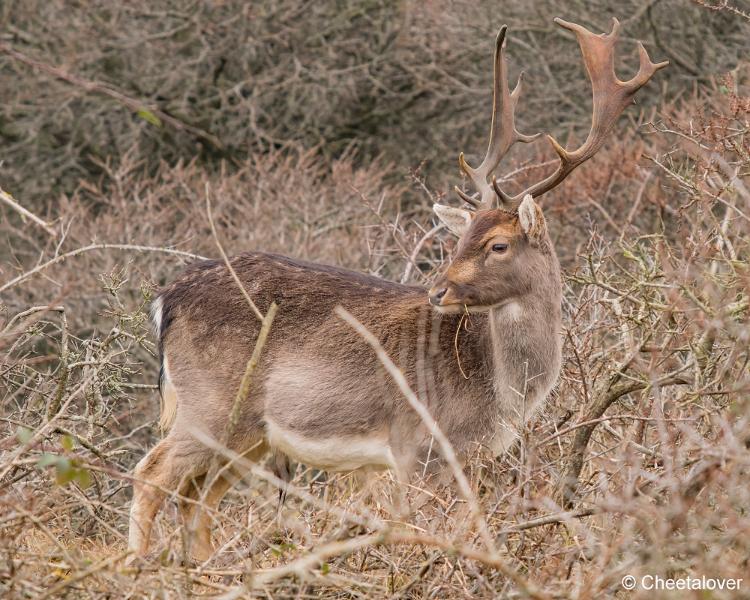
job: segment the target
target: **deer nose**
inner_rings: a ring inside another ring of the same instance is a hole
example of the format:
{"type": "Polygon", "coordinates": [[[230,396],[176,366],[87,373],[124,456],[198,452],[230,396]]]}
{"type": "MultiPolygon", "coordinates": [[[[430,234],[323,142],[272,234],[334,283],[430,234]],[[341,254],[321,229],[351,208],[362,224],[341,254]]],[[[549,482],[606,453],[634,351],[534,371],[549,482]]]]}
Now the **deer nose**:
{"type": "Polygon", "coordinates": [[[429,299],[430,303],[434,306],[439,306],[441,300],[445,295],[447,291],[447,288],[441,288],[430,292],[429,299]]]}

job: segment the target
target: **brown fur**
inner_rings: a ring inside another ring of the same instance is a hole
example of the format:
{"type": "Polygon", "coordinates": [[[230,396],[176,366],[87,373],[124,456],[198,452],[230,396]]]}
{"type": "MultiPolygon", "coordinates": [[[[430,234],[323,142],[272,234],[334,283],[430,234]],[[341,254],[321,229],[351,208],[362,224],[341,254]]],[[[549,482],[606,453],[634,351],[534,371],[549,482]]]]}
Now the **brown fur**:
{"type": "MultiPolygon", "coordinates": [[[[266,447],[270,423],[313,444],[359,439],[364,444],[387,444],[397,471],[407,473],[428,457],[429,434],[376,357],[369,345],[333,312],[339,304],[361,321],[379,340],[461,456],[481,443],[500,452],[508,447],[523,424],[540,405],[557,378],[560,362],[560,285],[558,264],[545,230],[542,247],[530,244],[516,217],[499,210],[478,213],[460,243],[455,258],[442,281],[464,305],[494,307],[478,314],[443,313],[430,306],[425,289],[391,282],[336,267],[310,263],[277,255],[251,252],[230,259],[245,288],[263,313],[273,301],[280,305],[260,361],[253,386],[227,445],[240,454],[251,448],[266,447]],[[488,256],[484,243],[501,234],[512,244],[507,258],[488,256]],[[450,273],[464,275],[454,281],[450,273]]],[[[169,365],[165,375],[177,394],[176,418],[168,436],[140,463],[136,475],[170,489],[180,489],[184,481],[204,476],[213,454],[190,433],[196,429],[223,441],[232,404],[260,326],[222,261],[204,261],[194,264],[160,293],[161,312],[160,345],[169,365]]],[[[131,525],[131,548],[144,553],[148,543],[148,528],[138,526],[144,518],[152,518],[162,497],[139,488],[134,501],[131,525]]],[[[197,536],[195,555],[205,557],[209,552],[206,519],[190,514],[197,536]]],[[[216,505],[229,484],[225,484],[209,498],[216,505]]]]}

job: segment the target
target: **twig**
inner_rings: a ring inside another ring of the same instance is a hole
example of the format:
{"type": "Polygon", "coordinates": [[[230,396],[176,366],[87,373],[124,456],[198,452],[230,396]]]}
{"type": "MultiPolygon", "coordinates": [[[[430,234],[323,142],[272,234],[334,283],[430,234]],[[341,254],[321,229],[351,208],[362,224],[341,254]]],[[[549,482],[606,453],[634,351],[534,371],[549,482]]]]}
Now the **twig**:
{"type": "MultiPolygon", "coordinates": [[[[252,584],[253,588],[261,588],[273,582],[290,576],[305,577],[310,575],[309,571],[330,558],[347,555],[361,548],[372,546],[413,545],[439,548],[448,554],[454,554],[483,564],[499,571],[514,582],[528,597],[540,600],[546,600],[548,596],[528,583],[518,572],[497,556],[469,547],[458,545],[446,540],[423,534],[415,534],[387,529],[380,532],[327,544],[283,566],[271,569],[253,572],[252,584]]],[[[241,586],[220,597],[220,600],[234,600],[247,594],[247,587],[241,586]]]]}
{"type": "Polygon", "coordinates": [[[428,428],[431,434],[440,446],[442,454],[452,471],[463,497],[468,503],[481,535],[488,549],[494,555],[498,554],[490,535],[482,512],[450,442],[430,413],[426,406],[420,401],[411,389],[402,372],[392,361],[375,336],[350,313],[339,305],[335,310],[336,314],[352,327],[373,349],[379,359],[398,386],[403,395],[428,428]]]}
{"type": "Polygon", "coordinates": [[[204,261],[206,257],[187,252],[166,248],[148,246],[125,244],[92,244],[88,246],[82,247],[58,256],[18,276],[0,287],[0,293],[24,281],[51,266],[67,259],[90,251],[104,249],[113,249],[143,252],[153,252],[170,254],[204,261]]]}
{"type": "Polygon", "coordinates": [[[438,231],[443,228],[443,224],[440,223],[425,233],[415,246],[409,258],[400,282],[403,284],[407,283],[414,267],[416,263],[417,256],[426,242],[428,240],[438,231]]]}
{"type": "Polygon", "coordinates": [[[50,235],[57,238],[57,233],[49,224],[39,217],[38,217],[22,206],[8,193],[1,188],[0,189],[0,199],[23,217],[27,218],[45,230],[50,235]]]}
{"type": "Polygon", "coordinates": [[[250,297],[229,260],[219,240],[213,219],[211,210],[210,193],[209,184],[205,183],[206,209],[210,226],[215,242],[223,260],[238,287],[245,299],[257,318],[262,322],[264,321],[264,316],[250,297]]]}
{"type": "Polygon", "coordinates": [[[622,369],[618,369],[602,392],[595,397],[593,403],[582,420],[589,423],[581,427],[577,425],[571,428],[577,430],[569,453],[568,464],[562,478],[563,494],[563,507],[572,508],[577,498],[578,479],[584,462],[585,455],[589,440],[605,411],[620,398],[632,392],[644,390],[653,386],[662,386],[686,384],[691,383],[680,376],[663,378],[657,382],[635,381],[617,382],[622,374],[622,369]]]}
{"type": "Polygon", "coordinates": [[[260,356],[266,342],[268,334],[278,309],[278,306],[274,301],[270,306],[262,322],[261,328],[250,359],[248,362],[235,398],[232,410],[230,414],[230,426],[227,432],[227,439],[230,439],[232,431],[238,423],[240,414],[240,410],[248,396],[253,375],[260,359],[260,356]]]}
{"type": "MultiPolygon", "coordinates": [[[[8,322],[4,329],[0,333],[1,338],[10,332],[11,328],[17,321],[36,313],[45,312],[62,312],[66,309],[62,305],[54,306],[49,305],[45,306],[36,306],[25,310],[13,316],[8,322]]],[[[20,328],[26,325],[26,323],[20,324],[20,328]]]]}
{"type": "Polygon", "coordinates": [[[60,592],[73,584],[113,565],[128,555],[128,550],[107,558],[78,573],[68,577],[64,580],[49,588],[41,595],[36,598],[42,600],[52,597],[57,597],[60,592]]]}
{"type": "Polygon", "coordinates": [[[16,50],[6,43],[0,43],[0,51],[18,61],[89,92],[105,95],[123,105],[158,127],[163,121],[178,131],[185,131],[209,143],[216,149],[222,149],[223,145],[217,137],[197,127],[188,124],[143,101],[128,96],[108,85],[99,82],[88,80],[30,57],[16,50]]]}
{"type": "MultiPolygon", "coordinates": [[[[353,513],[328,504],[316,496],[281,479],[258,463],[249,460],[240,454],[233,451],[198,427],[191,427],[188,432],[198,441],[228,459],[231,464],[235,464],[241,467],[243,471],[261,479],[312,506],[329,512],[342,520],[353,524],[372,529],[382,529],[384,525],[380,518],[364,507],[361,514],[353,513]]],[[[174,495],[174,490],[162,489],[146,480],[139,480],[139,482],[174,495]]],[[[180,499],[193,504],[200,504],[195,500],[181,497],[180,499]]]]}
{"type": "Polygon", "coordinates": [[[49,420],[57,414],[66,390],[70,373],[69,360],[69,335],[66,315],[64,310],[60,311],[61,327],[60,352],[60,364],[58,382],[54,395],[47,407],[46,414],[46,418],[49,420]]]}
{"type": "Polygon", "coordinates": [[[76,389],[72,391],[56,413],[38,429],[30,437],[26,442],[20,445],[12,455],[3,458],[4,467],[0,473],[0,480],[2,480],[13,467],[16,460],[39,442],[47,433],[55,428],[57,420],[62,416],[73,401],[79,394],[83,393],[95,377],[92,376],[81,382],[76,389]]]}
{"type": "MultiPolygon", "coordinates": [[[[629,414],[617,414],[619,415],[604,416],[594,419],[579,422],[574,425],[568,427],[548,436],[540,441],[535,443],[536,448],[540,448],[557,438],[564,436],[571,432],[581,428],[613,420],[627,420],[649,422],[657,420],[655,417],[647,417],[629,414]]],[[[694,421],[698,418],[692,419],[669,419],[672,421],[694,421]]]]}
{"type": "Polygon", "coordinates": [[[562,523],[569,520],[581,518],[597,514],[597,510],[593,508],[587,508],[574,511],[567,511],[541,517],[511,526],[503,530],[499,533],[498,537],[508,534],[522,531],[549,524],[562,523]]]}

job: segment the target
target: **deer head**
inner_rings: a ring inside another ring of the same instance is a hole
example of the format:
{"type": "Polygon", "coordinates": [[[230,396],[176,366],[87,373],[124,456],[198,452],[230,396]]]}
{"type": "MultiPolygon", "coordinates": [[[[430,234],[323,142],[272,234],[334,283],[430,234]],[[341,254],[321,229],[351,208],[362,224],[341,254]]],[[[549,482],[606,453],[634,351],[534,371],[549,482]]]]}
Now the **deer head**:
{"type": "Polygon", "coordinates": [[[473,197],[456,188],[458,194],[471,210],[435,204],[433,209],[438,217],[460,240],[451,264],[429,293],[430,302],[442,310],[482,310],[518,299],[545,282],[544,274],[557,273],[557,263],[542,211],[534,199],[556,187],[577,167],[597,153],[619,116],[638,90],[660,69],[669,63],[652,63],[643,45],[639,42],[640,67],[637,74],[627,82],[620,81],[614,71],[614,47],[618,36],[619,22],[614,18],[610,34],[596,35],[579,25],[556,18],[556,24],[575,33],[593,92],[592,126],[584,143],[577,150],[567,151],[552,136],[546,136],[559,158],[558,167],[548,176],[512,197],[503,191],[492,174],[515,142],[531,142],[542,134],[524,135],[515,128],[515,109],[521,93],[523,72],[513,92],[509,91],[505,53],[506,26],[502,27],[496,39],[494,62],[493,106],[489,145],[484,160],[477,168],[471,167],[460,153],[459,165],[479,193],[473,197]]]}
{"type": "Polygon", "coordinates": [[[516,212],[494,209],[472,212],[464,209],[435,205],[435,212],[451,231],[460,237],[456,252],[448,268],[430,291],[430,302],[444,312],[469,310],[474,312],[488,309],[520,298],[545,282],[540,280],[540,273],[556,272],[556,259],[541,210],[528,194],[516,212]]]}

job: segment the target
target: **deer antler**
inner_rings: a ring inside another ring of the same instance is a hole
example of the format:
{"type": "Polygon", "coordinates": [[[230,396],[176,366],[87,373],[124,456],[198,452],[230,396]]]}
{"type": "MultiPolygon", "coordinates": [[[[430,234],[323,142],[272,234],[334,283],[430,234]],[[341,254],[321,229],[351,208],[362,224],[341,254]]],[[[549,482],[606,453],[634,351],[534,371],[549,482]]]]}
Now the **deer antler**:
{"type": "MultiPolygon", "coordinates": [[[[492,188],[506,207],[515,210],[527,194],[537,198],[561,183],[574,169],[594,155],[602,146],[605,138],[622,112],[632,100],[635,93],[650,80],[656,71],[667,66],[669,61],[653,64],[642,43],[638,42],[640,61],[639,70],[633,78],[625,82],[618,80],[614,70],[614,47],[618,37],[619,22],[614,18],[611,33],[598,35],[591,32],[580,25],[555,18],[555,23],[575,33],[579,44],[588,76],[592,86],[593,100],[592,126],[584,143],[577,150],[567,151],[552,136],[546,135],[561,161],[553,173],[514,196],[509,196],[502,191],[493,177],[492,188]]],[[[503,110],[503,129],[507,128],[508,134],[498,134],[495,130],[495,118],[493,113],[490,148],[482,164],[476,171],[467,169],[468,165],[460,158],[462,168],[472,179],[480,191],[483,202],[480,208],[489,208],[490,204],[483,203],[490,196],[472,174],[480,174],[486,185],[486,176],[498,165],[501,158],[516,140],[530,141],[528,136],[522,136],[515,131],[513,120],[513,111],[517,100],[515,90],[510,96],[511,106],[503,110]],[[502,140],[510,140],[506,145],[495,142],[496,154],[492,153],[495,136],[502,140]]],[[[501,50],[499,69],[496,57],[495,82],[496,97],[498,87],[497,78],[498,72],[505,72],[504,57],[501,50]]],[[[495,109],[503,104],[496,101],[495,109]]],[[[499,37],[504,37],[504,26],[499,37]]],[[[466,201],[466,194],[461,195],[466,201]]]]}
{"type": "Polygon", "coordinates": [[[493,187],[486,179],[497,167],[512,145],[518,141],[529,143],[542,134],[529,135],[520,134],[515,128],[515,120],[514,111],[521,93],[524,73],[520,74],[515,89],[510,93],[507,78],[507,68],[505,56],[505,41],[507,26],[503,25],[500,30],[495,42],[493,77],[493,104],[490,139],[486,155],[480,166],[474,169],[465,161],[463,153],[459,154],[459,165],[463,172],[469,177],[480,194],[478,201],[456,187],[456,191],[462,199],[476,208],[492,208],[496,195],[493,187]]]}

